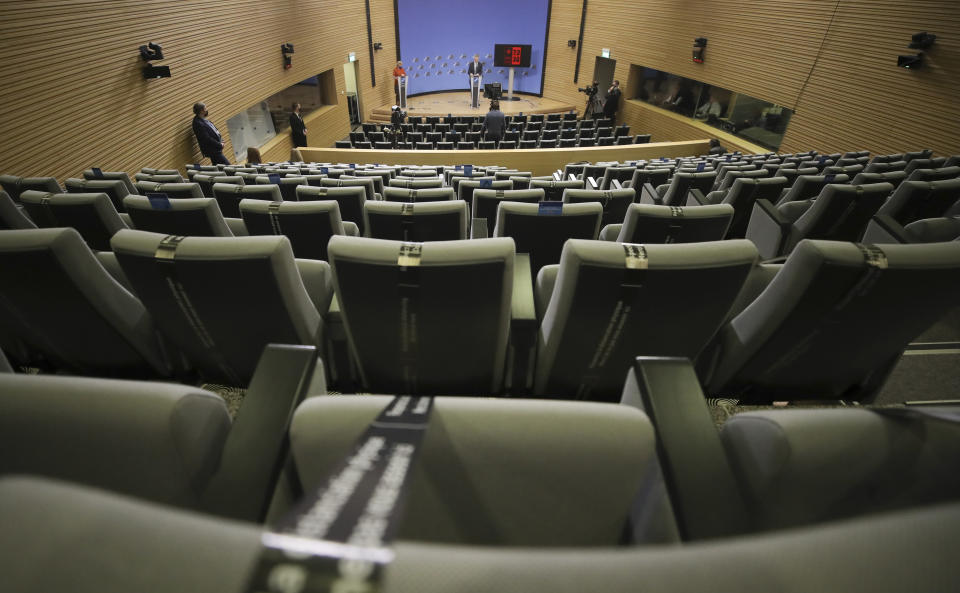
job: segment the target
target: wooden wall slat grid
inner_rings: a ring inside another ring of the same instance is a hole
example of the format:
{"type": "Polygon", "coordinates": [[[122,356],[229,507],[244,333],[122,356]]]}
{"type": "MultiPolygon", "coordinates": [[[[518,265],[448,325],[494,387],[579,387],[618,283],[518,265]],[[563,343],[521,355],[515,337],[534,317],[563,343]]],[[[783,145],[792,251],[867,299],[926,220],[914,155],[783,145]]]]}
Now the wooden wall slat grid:
{"type": "MultiPolygon", "coordinates": [[[[75,2],[65,0],[40,2],[13,1],[0,3],[0,21],[5,25],[0,50],[0,169],[19,175],[77,176],[88,166],[133,172],[143,166],[176,167],[201,159],[190,126],[194,101],[207,102],[212,121],[227,137],[226,119],[276,92],[310,76],[333,68],[338,90],[338,105],[310,122],[308,137],[312,144],[329,145],[349,134],[349,121],[344,90],[343,66],[350,51],[356,52],[361,65],[359,83],[367,111],[390,100],[392,89],[386,84],[395,52],[392,0],[371,0],[374,40],[383,43],[384,49],[375,53],[378,86],[371,87],[364,2],[335,2],[328,0],[290,0],[282,3],[253,0],[196,1],[110,0],[75,2]],[[171,79],[142,80],[138,46],[150,41],[162,44],[171,79]],[[293,69],[284,71],[279,44],[294,43],[293,69]]],[[[273,142],[264,157],[285,160],[289,154],[289,137],[273,142]]],[[[224,153],[233,160],[228,137],[224,153]]]]}
{"type": "MultiPolygon", "coordinates": [[[[365,114],[393,101],[391,71],[396,53],[392,0],[371,0],[373,39],[384,45],[374,56],[378,85],[371,86],[364,3],[359,0],[235,0],[170,2],[158,0],[16,0],[0,3],[0,131],[0,171],[23,175],[75,176],[91,165],[134,172],[142,166],[178,167],[200,158],[190,127],[192,102],[205,100],[217,127],[226,132],[226,119],[305,77],[333,69],[340,102],[308,122],[310,145],[329,146],[349,132],[342,67],[351,51],[359,58],[359,81],[365,114]],[[143,81],[136,47],[151,40],[162,44],[174,78],[143,81]],[[284,71],[278,46],[285,41],[296,45],[292,71],[284,71]]],[[[595,56],[608,46],[617,62],[615,75],[625,86],[631,64],[653,67],[797,109],[781,149],[835,151],[865,147],[879,154],[929,146],[938,154],[960,154],[960,119],[954,106],[960,91],[960,16],[955,0],[920,0],[906,4],[892,0],[745,0],[735,3],[699,3],[671,0],[589,0],[579,83],[573,81],[577,50],[567,47],[567,40],[578,38],[583,0],[552,0],[544,96],[582,107],[585,97],[575,89],[592,79],[595,56]],[[906,52],[911,33],[926,30],[939,35],[922,71],[897,69],[895,55],[906,52]],[[704,65],[690,60],[691,41],[699,35],[709,38],[704,65]]],[[[654,132],[654,141],[684,140],[703,131],[625,105],[618,117],[637,133],[654,132]]],[[[282,137],[266,145],[263,157],[277,161],[289,158],[290,138],[282,137]]]]}

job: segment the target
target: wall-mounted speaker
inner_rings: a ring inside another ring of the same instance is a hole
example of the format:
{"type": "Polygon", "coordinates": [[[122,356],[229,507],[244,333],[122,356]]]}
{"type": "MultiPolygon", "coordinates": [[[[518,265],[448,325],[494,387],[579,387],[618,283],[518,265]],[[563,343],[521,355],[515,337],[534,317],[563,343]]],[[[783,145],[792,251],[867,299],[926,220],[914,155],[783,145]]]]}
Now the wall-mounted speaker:
{"type": "Polygon", "coordinates": [[[571,48],[575,48],[577,44],[577,41],[574,39],[570,39],[572,40],[568,40],[567,45],[571,48]]]}
{"type": "Polygon", "coordinates": [[[899,55],[898,57],[897,66],[908,69],[917,69],[923,66],[923,56],[922,52],[917,54],[899,55]]]}
{"type": "Polygon", "coordinates": [[[164,59],[161,45],[149,41],[148,44],[139,46],[139,51],[141,59],[147,62],[147,65],[143,67],[142,74],[144,79],[167,78],[171,76],[170,69],[168,66],[160,66],[149,63],[152,61],[164,59]]]}

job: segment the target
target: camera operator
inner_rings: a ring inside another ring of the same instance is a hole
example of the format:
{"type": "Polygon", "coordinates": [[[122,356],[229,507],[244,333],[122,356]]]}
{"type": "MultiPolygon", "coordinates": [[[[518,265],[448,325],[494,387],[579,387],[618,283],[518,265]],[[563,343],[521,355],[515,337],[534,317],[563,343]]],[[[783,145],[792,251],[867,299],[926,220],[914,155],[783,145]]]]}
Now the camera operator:
{"type": "Polygon", "coordinates": [[[587,94],[587,99],[586,106],[584,111],[583,118],[591,117],[595,115],[598,110],[596,95],[597,95],[599,89],[599,85],[598,81],[593,81],[593,84],[584,88],[578,88],[578,91],[587,94]]]}
{"type": "Polygon", "coordinates": [[[391,123],[392,141],[395,149],[397,142],[402,142],[403,138],[401,124],[404,123],[406,116],[406,112],[402,111],[398,105],[392,106],[391,123]]]}

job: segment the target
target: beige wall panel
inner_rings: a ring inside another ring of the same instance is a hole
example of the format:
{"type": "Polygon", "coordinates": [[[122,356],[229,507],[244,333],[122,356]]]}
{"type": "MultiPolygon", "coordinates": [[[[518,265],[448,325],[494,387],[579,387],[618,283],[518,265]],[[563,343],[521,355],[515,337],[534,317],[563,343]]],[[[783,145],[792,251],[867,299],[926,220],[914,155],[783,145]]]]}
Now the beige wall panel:
{"type": "Polygon", "coordinates": [[[584,148],[495,150],[450,151],[446,150],[417,151],[413,150],[389,150],[335,149],[305,148],[301,150],[305,160],[319,162],[354,163],[450,165],[469,163],[479,165],[500,165],[531,172],[535,175],[549,175],[571,162],[623,161],[649,159],[661,156],[676,157],[705,153],[708,148],[707,140],[694,140],[684,142],[584,148]]]}
{"type": "Polygon", "coordinates": [[[828,152],[863,149],[882,155],[930,147],[938,155],[960,154],[960,111],[957,106],[960,99],[960,4],[955,0],[917,1],[906,3],[889,0],[842,0],[818,61],[797,107],[797,113],[788,128],[782,150],[793,151],[812,149],[828,152]],[[935,44],[926,54],[923,69],[907,70],[896,66],[897,55],[918,52],[907,48],[911,35],[925,30],[938,36],[935,44]]]}
{"type": "MultiPolygon", "coordinates": [[[[194,101],[207,102],[213,123],[226,135],[226,119],[284,88],[327,69],[334,69],[338,92],[343,90],[342,65],[353,50],[361,62],[361,93],[368,108],[384,103],[392,93],[387,76],[396,53],[392,1],[372,0],[374,40],[385,44],[376,54],[377,87],[371,87],[364,3],[327,0],[290,0],[282,3],[257,0],[223,0],[219,1],[101,0],[81,3],[62,1],[6,1],[0,4],[0,20],[5,28],[0,46],[0,128],[4,131],[0,160],[3,172],[24,175],[78,176],[85,167],[98,166],[106,170],[136,171],[142,166],[181,167],[200,158],[190,125],[194,101]],[[143,81],[137,47],[150,41],[162,44],[173,78],[143,81]],[[284,71],[279,46],[286,41],[295,44],[292,70],[284,71]]],[[[330,145],[350,131],[345,98],[338,93],[338,105],[318,115],[308,126],[310,142],[330,145]]],[[[266,158],[288,158],[289,138],[279,138],[266,148],[266,158]]],[[[226,155],[232,160],[232,148],[227,137],[226,155]]]]}

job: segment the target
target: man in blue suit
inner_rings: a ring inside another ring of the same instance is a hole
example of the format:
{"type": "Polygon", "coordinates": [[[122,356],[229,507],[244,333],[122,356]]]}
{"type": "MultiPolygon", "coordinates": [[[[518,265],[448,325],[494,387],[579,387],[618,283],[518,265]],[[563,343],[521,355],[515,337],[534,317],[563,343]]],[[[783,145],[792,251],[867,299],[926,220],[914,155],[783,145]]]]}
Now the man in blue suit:
{"type": "Polygon", "coordinates": [[[193,130],[200,148],[201,153],[206,157],[211,159],[211,164],[230,164],[222,152],[224,144],[221,135],[215,126],[207,119],[208,113],[204,103],[200,102],[194,104],[193,109],[195,116],[192,124],[193,130]]]}

